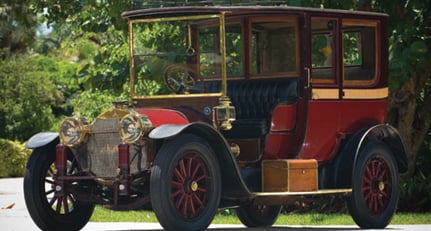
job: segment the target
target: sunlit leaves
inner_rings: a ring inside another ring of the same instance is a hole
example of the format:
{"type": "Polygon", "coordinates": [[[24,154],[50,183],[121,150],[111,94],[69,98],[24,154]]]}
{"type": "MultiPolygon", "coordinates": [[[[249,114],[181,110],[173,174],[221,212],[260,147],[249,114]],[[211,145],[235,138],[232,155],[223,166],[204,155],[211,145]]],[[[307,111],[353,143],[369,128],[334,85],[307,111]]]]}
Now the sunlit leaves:
{"type": "Polygon", "coordinates": [[[37,132],[50,129],[51,124],[54,119],[52,108],[57,106],[62,100],[62,94],[50,79],[48,72],[40,68],[37,58],[29,56],[14,56],[4,61],[0,62],[0,87],[3,91],[0,95],[0,137],[16,140],[24,141],[37,132]]]}

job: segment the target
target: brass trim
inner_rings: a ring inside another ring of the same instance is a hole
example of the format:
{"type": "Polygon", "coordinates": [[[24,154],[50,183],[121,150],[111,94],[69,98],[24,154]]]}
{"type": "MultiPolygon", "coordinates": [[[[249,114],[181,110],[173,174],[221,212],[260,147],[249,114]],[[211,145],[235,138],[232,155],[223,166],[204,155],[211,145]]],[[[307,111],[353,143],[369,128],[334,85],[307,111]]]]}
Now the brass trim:
{"type": "Polygon", "coordinates": [[[343,99],[380,99],[387,98],[389,95],[389,91],[388,87],[384,87],[386,88],[368,89],[344,89],[344,94],[343,99]]]}
{"type": "Polygon", "coordinates": [[[258,197],[262,197],[281,196],[285,197],[292,196],[296,196],[315,195],[334,194],[343,193],[351,193],[353,189],[349,188],[347,189],[335,189],[319,190],[315,191],[297,192],[257,192],[253,193],[254,196],[258,197]]]}
{"type": "Polygon", "coordinates": [[[306,192],[261,192],[253,193],[253,203],[257,205],[269,205],[267,206],[276,205],[281,205],[294,203],[297,199],[305,196],[320,195],[338,194],[342,194],[346,195],[352,193],[352,189],[331,189],[327,190],[321,190],[306,192]]]}
{"type": "Polygon", "coordinates": [[[112,108],[108,110],[103,112],[96,117],[99,119],[108,119],[117,118],[121,118],[129,114],[129,110],[125,109],[112,108]]]}
{"type": "Polygon", "coordinates": [[[133,99],[157,99],[176,98],[192,98],[211,97],[218,97],[222,96],[222,93],[207,93],[203,94],[181,94],[175,95],[177,94],[166,95],[162,95],[144,96],[134,96],[133,99]]]}
{"type": "MultiPolygon", "coordinates": [[[[343,89],[343,99],[383,99],[388,97],[389,95],[389,91],[388,87],[384,87],[386,88],[364,89],[343,89]]],[[[327,99],[339,99],[339,89],[312,89],[312,100],[327,99]]]]}
{"type": "Polygon", "coordinates": [[[227,71],[226,56],[225,27],[225,12],[221,12],[220,19],[219,17],[220,42],[219,40],[220,44],[221,64],[221,71],[222,83],[222,87],[221,91],[223,97],[227,95],[227,71]]]}
{"type": "Polygon", "coordinates": [[[337,88],[335,89],[312,89],[312,98],[313,100],[326,99],[339,99],[339,89],[337,88]]]}
{"type": "Polygon", "coordinates": [[[129,59],[130,65],[129,69],[130,93],[131,98],[134,98],[135,96],[135,73],[134,74],[135,68],[135,64],[133,52],[133,25],[132,21],[129,21],[128,23],[129,47],[129,59]]]}
{"type": "MultiPolygon", "coordinates": [[[[133,23],[152,22],[156,22],[175,21],[196,20],[201,19],[211,19],[218,18],[222,17],[221,14],[209,14],[207,15],[199,15],[183,16],[171,17],[151,18],[134,19],[130,20],[133,23]]],[[[224,12],[221,13],[224,14],[224,12]]]]}
{"type": "Polygon", "coordinates": [[[306,88],[309,89],[311,85],[311,69],[307,67],[304,68],[304,69],[307,73],[307,79],[306,88]]]}

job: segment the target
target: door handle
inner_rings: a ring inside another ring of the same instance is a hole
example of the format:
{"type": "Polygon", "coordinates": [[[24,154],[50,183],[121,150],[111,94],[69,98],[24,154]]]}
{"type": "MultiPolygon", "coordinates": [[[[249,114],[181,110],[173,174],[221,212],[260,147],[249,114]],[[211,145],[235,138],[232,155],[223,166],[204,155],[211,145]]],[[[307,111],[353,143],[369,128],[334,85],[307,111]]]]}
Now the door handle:
{"type": "Polygon", "coordinates": [[[311,69],[307,67],[304,68],[304,69],[307,73],[307,81],[306,88],[309,89],[311,85],[311,69]]]}

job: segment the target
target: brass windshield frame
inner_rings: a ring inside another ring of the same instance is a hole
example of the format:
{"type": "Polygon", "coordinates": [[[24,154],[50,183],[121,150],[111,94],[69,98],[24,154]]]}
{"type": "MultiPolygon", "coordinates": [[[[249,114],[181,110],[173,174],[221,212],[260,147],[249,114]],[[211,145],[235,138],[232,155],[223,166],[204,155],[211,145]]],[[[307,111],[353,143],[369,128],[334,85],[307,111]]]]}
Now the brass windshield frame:
{"type": "Polygon", "coordinates": [[[149,98],[162,98],[185,97],[191,97],[214,96],[227,96],[227,71],[226,60],[225,23],[225,12],[221,12],[217,14],[200,15],[184,16],[169,17],[155,18],[148,18],[132,19],[128,21],[129,37],[129,48],[130,70],[130,94],[132,99],[149,98]],[[135,62],[133,56],[133,24],[136,23],[161,22],[172,21],[199,20],[212,19],[217,19],[218,18],[219,22],[220,44],[221,66],[221,77],[222,85],[220,93],[204,93],[181,95],[167,95],[145,96],[137,96],[135,93],[135,62]]]}

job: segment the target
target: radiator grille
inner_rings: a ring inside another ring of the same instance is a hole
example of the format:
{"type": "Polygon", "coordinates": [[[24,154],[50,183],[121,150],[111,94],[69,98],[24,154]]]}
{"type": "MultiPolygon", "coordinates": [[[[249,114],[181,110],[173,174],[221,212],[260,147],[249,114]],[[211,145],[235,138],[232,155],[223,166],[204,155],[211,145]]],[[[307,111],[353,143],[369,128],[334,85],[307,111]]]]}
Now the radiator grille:
{"type": "MultiPolygon", "coordinates": [[[[87,149],[87,161],[89,170],[98,177],[115,177],[117,174],[116,170],[118,167],[118,146],[121,141],[118,131],[118,125],[121,118],[110,118],[108,119],[96,119],[93,125],[93,131],[88,138],[87,149]]],[[[148,168],[147,163],[147,152],[148,144],[146,141],[142,141],[139,145],[130,145],[129,149],[130,161],[130,170],[132,174],[148,168]]]]}
{"type": "Polygon", "coordinates": [[[113,118],[111,119],[97,119],[93,124],[93,133],[89,137],[87,145],[87,153],[89,168],[94,174],[98,176],[109,177],[113,177],[117,175],[116,170],[118,166],[118,145],[121,141],[118,131],[119,118],[113,118]]]}

